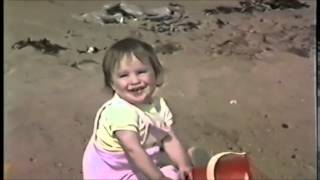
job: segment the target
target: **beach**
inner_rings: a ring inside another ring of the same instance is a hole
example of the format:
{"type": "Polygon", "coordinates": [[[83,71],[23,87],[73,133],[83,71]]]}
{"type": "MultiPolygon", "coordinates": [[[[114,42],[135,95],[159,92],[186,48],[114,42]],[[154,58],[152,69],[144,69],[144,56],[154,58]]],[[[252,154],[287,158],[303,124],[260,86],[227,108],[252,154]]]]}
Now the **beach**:
{"type": "MultiPolygon", "coordinates": [[[[103,8],[106,4],[113,5],[121,1],[49,0],[6,0],[4,4],[4,161],[8,179],[82,179],[82,155],[92,133],[95,114],[99,107],[113,95],[104,86],[101,64],[106,49],[118,40],[128,36],[142,39],[157,48],[158,56],[164,67],[164,85],[156,91],[156,95],[165,97],[174,115],[175,127],[179,136],[186,146],[196,146],[204,148],[212,155],[224,151],[247,152],[254,165],[272,179],[316,179],[317,132],[316,113],[316,57],[315,22],[316,0],[304,1],[309,6],[298,8],[277,8],[261,11],[257,8],[248,13],[231,7],[240,7],[239,1],[128,1],[128,3],[148,9],[166,7],[170,4],[184,10],[182,16],[175,22],[170,24],[169,29],[159,21],[148,21],[126,17],[103,24],[94,16],[89,16],[103,8]]],[[[264,7],[262,3],[260,9],[264,7]]]]}

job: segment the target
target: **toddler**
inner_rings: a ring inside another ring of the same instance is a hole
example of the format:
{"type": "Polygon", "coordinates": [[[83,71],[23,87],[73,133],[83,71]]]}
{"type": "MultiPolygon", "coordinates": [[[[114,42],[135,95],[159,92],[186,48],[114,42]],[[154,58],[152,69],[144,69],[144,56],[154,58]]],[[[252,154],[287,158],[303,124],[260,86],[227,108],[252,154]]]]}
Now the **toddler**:
{"type": "Polygon", "coordinates": [[[192,179],[192,164],[188,154],[177,137],[173,127],[174,122],[171,112],[163,97],[155,97],[154,93],[157,87],[161,86],[162,82],[162,67],[152,47],[148,44],[142,41],[132,38],[125,38],[112,45],[106,53],[103,60],[103,69],[105,85],[113,90],[114,94],[112,98],[103,104],[97,112],[95,119],[93,133],[84,153],[83,160],[83,175],[84,179],[96,180],[101,179],[159,179],[163,180],[168,179],[192,179]],[[165,152],[174,164],[161,166],[160,160],[163,156],[165,152]]]}

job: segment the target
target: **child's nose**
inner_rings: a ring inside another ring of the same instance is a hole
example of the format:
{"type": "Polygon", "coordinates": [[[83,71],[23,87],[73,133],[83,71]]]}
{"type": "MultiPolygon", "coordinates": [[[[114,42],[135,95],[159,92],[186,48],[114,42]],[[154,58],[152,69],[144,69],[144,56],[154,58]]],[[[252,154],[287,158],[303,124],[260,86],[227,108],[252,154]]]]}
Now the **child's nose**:
{"type": "Polygon", "coordinates": [[[137,75],[131,75],[130,78],[130,82],[131,84],[135,84],[139,83],[139,79],[137,75]]]}

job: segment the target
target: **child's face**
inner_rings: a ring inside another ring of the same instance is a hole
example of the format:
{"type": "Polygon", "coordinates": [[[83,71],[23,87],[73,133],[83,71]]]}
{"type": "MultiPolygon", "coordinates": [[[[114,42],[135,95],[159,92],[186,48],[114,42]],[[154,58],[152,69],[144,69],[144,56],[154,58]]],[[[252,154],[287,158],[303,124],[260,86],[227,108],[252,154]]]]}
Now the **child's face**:
{"type": "Polygon", "coordinates": [[[152,95],[156,87],[156,79],[154,70],[149,62],[144,63],[137,59],[134,54],[130,55],[126,55],[121,59],[119,63],[116,67],[112,75],[112,87],[117,94],[122,98],[130,103],[135,105],[151,103],[152,99],[152,95]]]}

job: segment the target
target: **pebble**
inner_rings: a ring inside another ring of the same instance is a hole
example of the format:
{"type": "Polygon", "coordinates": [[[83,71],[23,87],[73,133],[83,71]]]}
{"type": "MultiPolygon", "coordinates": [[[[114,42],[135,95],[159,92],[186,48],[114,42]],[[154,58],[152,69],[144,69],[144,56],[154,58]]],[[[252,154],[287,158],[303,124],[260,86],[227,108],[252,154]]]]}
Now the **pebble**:
{"type": "Polygon", "coordinates": [[[285,123],[282,123],[281,127],[282,125],[282,128],[286,128],[285,129],[289,128],[289,125],[285,123]]]}
{"type": "Polygon", "coordinates": [[[35,158],[32,157],[30,158],[29,159],[30,162],[35,162],[35,158]]]}
{"type": "Polygon", "coordinates": [[[95,48],[93,47],[89,47],[87,51],[89,53],[93,53],[95,50],[95,48]]]}
{"type": "Polygon", "coordinates": [[[57,167],[62,167],[64,165],[60,162],[56,162],[55,165],[57,167]]]}

